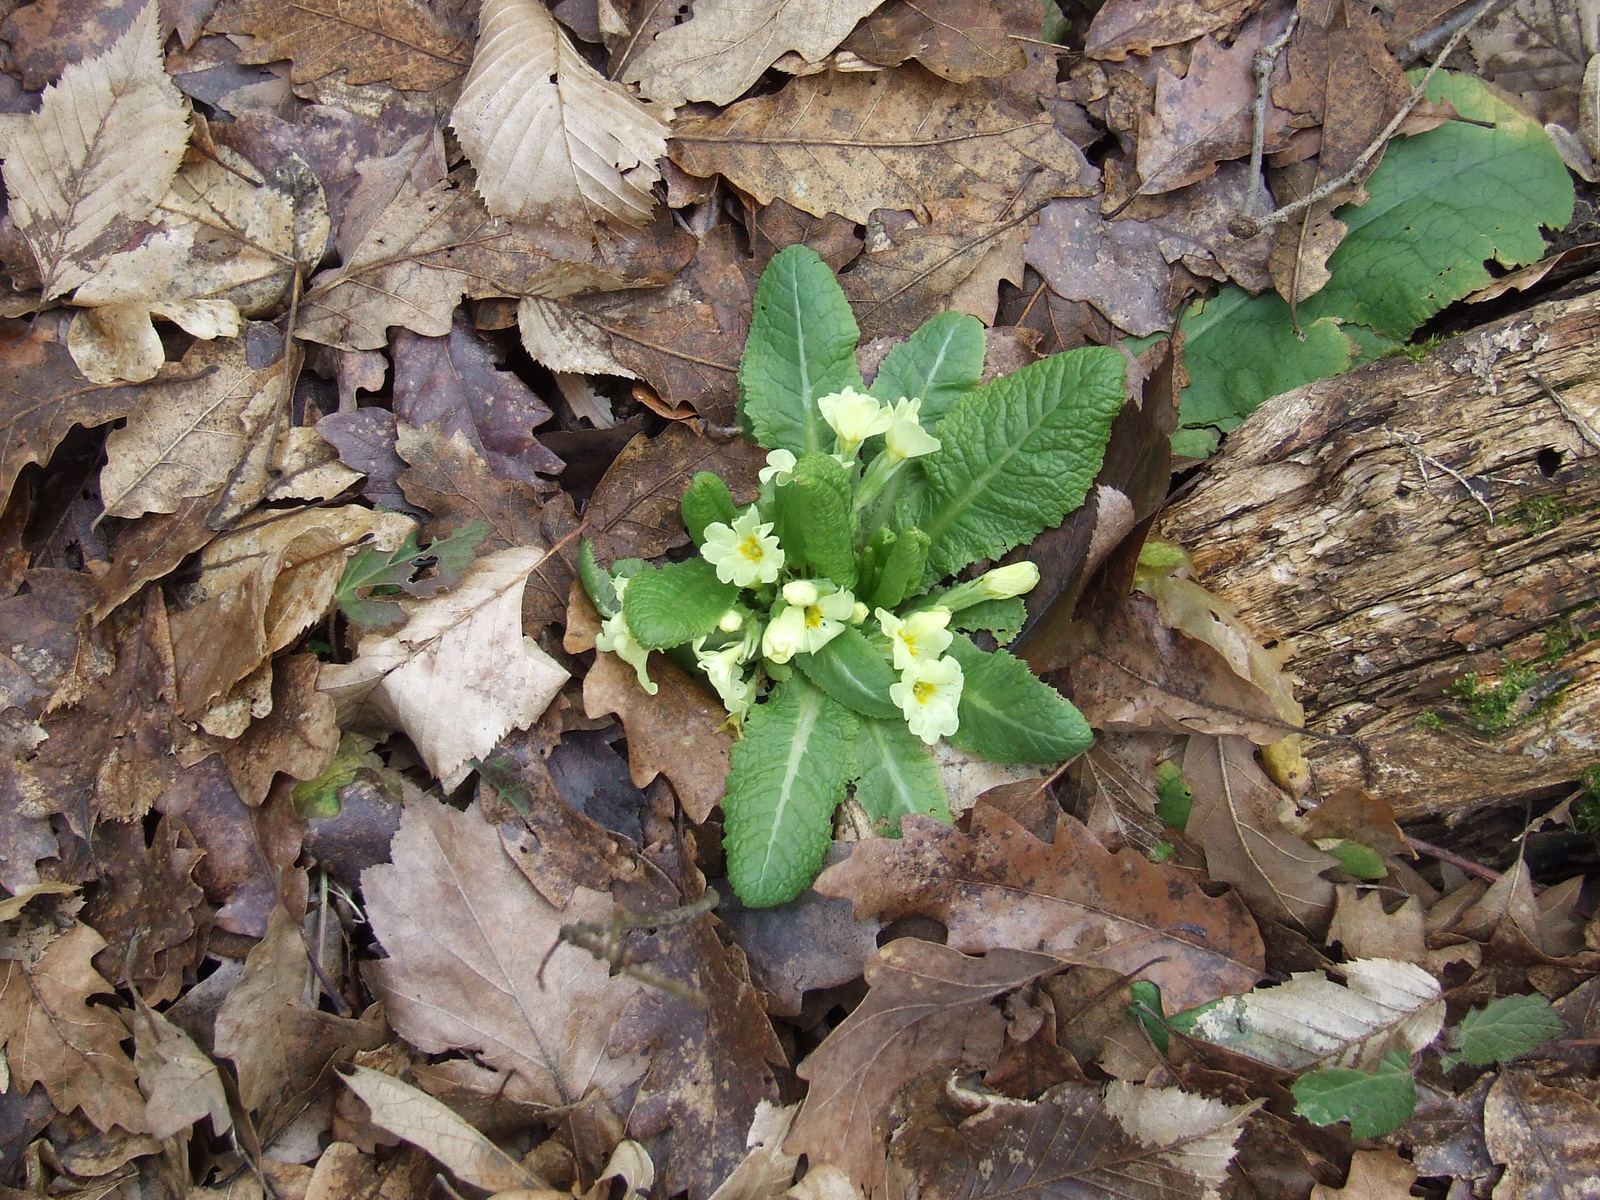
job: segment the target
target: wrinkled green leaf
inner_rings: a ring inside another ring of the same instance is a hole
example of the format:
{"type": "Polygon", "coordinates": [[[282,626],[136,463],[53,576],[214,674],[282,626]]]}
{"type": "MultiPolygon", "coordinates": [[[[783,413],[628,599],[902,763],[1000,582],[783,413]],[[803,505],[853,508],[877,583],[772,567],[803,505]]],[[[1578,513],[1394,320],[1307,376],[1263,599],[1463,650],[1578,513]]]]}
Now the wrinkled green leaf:
{"type": "Polygon", "coordinates": [[[477,548],[490,531],[489,522],[479,520],[467,524],[447,537],[433,540],[426,548],[419,548],[414,530],[394,552],[384,552],[365,546],[348,563],[335,591],[335,602],[351,621],[366,626],[395,625],[407,619],[403,608],[392,600],[371,598],[373,588],[395,589],[423,598],[454,585],[475,558],[477,548]],[[434,574],[419,581],[417,575],[431,566],[434,574]]]}
{"type": "Polygon", "coordinates": [[[928,815],[949,823],[951,819],[941,771],[921,739],[912,734],[897,712],[893,719],[862,721],[856,743],[856,760],[860,777],[856,785],[856,797],[870,817],[890,834],[898,837],[901,817],[908,814],[928,815]]]}
{"type": "Polygon", "coordinates": [[[1054,689],[1035,677],[1022,660],[1005,651],[982,652],[965,635],[955,634],[948,652],[960,663],[964,676],[957,733],[946,739],[959,748],[1000,764],[1032,763],[1055,764],[1076,756],[1090,746],[1094,736],[1082,714],[1054,689]]]}
{"type": "Polygon", "coordinates": [[[797,655],[793,661],[814,684],[840,703],[864,716],[900,719],[900,710],[890,698],[889,689],[896,681],[896,674],[883,656],[857,628],[847,627],[816,653],[797,655]]]}
{"type": "Polygon", "coordinates": [[[621,610],[621,600],[617,594],[613,576],[600,566],[595,558],[592,543],[587,538],[581,544],[579,558],[579,577],[590,599],[602,616],[609,618],[621,610]]]}
{"type": "Polygon", "coordinates": [[[1448,1058],[1478,1066],[1507,1061],[1529,1052],[1565,1031],[1566,1023],[1545,998],[1537,995],[1513,995],[1495,999],[1482,1010],[1472,1009],[1450,1035],[1451,1044],[1459,1053],[1448,1058]]]}
{"type": "Polygon", "coordinates": [[[750,331],[739,369],[740,423],[753,441],[768,449],[785,448],[796,454],[833,450],[834,438],[816,406],[817,399],[848,387],[864,387],[854,356],[859,331],[849,304],[832,272],[812,249],[794,244],[774,256],[761,276],[754,299],[750,331]]]}
{"type": "Polygon", "coordinates": [[[1000,645],[1009,644],[1020,632],[1026,620],[1025,603],[1021,597],[985,600],[953,613],[950,628],[969,631],[983,630],[992,633],[1000,645]]]}
{"type": "Polygon", "coordinates": [[[1413,1114],[1416,1102],[1416,1087],[1409,1060],[1403,1053],[1392,1052],[1371,1072],[1339,1068],[1308,1073],[1295,1081],[1291,1089],[1296,1099],[1296,1112],[1317,1125],[1327,1125],[1342,1121],[1350,1122],[1352,1136],[1359,1138],[1380,1137],[1398,1128],[1413,1114]]]}
{"type": "Polygon", "coordinates": [[[948,311],[928,319],[911,337],[893,347],[881,366],[870,393],[890,405],[905,397],[922,399],[920,414],[923,425],[931,430],[965,392],[977,386],[982,374],[985,346],[983,325],[974,316],[948,311]]]}
{"type": "Polygon", "coordinates": [[[915,526],[909,526],[893,537],[893,541],[888,547],[871,596],[865,599],[870,609],[882,607],[892,610],[919,588],[925,569],[927,556],[931,541],[927,534],[915,526]]]}
{"type": "Polygon", "coordinates": [[[929,570],[935,579],[944,577],[981,558],[995,558],[1061,520],[1081,504],[1100,466],[1112,423],[1124,399],[1125,363],[1120,351],[1106,347],[1086,347],[1047,358],[965,394],[937,429],[941,450],[920,459],[928,483],[922,527],[930,535],[929,570]]]}
{"type": "Polygon", "coordinates": [[[640,644],[648,649],[666,649],[711,633],[737,598],[738,589],[733,585],[719,581],[712,563],[696,558],[640,573],[630,579],[623,597],[623,609],[629,630],[640,644]]]}
{"type": "Polygon", "coordinates": [[[719,522],[731,526],[737,515],[737,510],[727,485],[719,476],[710,472],[699,472],[693,477],[682,499],[681,508],[684,524],[694,544],[698,547],[704,544],[704,530],[708,525],[719,522]]]}
{"type": "Polygon", "coordinates": [[[848,471],[831,454],[815,453],[800,456],[788,482],[776,490],[777,532],[786,555],[786,564],[791,570],[805,564],[843,588],[854,588],[856,577],[854,494],[848,471]]]}
{"type": "Polygon", "coordinates": [[[769,907],[793,899],[814,880],[831,840],[832,811],[844,797],[852,760],[852,745],[861,720],[798,675],[775,687],[765,703],[755,707],[746,721],[744,737],[733,745],[724,804],[724,842],[730,882],[747,908],[769,907]]]}

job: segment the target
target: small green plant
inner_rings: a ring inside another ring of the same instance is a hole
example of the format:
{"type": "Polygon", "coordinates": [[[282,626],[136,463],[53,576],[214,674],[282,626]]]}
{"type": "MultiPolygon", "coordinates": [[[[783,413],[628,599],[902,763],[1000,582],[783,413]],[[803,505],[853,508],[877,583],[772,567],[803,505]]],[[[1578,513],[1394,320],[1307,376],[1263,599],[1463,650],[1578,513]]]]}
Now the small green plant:
{"type": "Polygon", "coordinates": [[[1600,762],[1584,770],[1580,778],[1583,788],[1574,799],[1570,809],[1575,827],[1579,832],[1593,835],[1600,834],[1600,762]]]}
{"type": "Polygon", "coordinates": [[[1532,496],[1519,501],[1510,512],[1510,520],[1526,527],[1532,533],[1541,533],[1557,527],[1574,513],[1572,507],[1554,496],[1532,496]]]}
{"type": "Polygon", "coordinates": [[[1447,693],[1463,703],[1469,721],[1480,731],[1486,733],[1499,733],[1514,727],[1529,715],[1518,702],[1538,681],[1539,675],[1534,666],[1507,662],[1498,680],[1492,687],[1480,687],[1477,672],[1468,672],[1446,689],[1447,693]]]}
{"type": "Polygon", "coordinates": [[[1445,721],[1434,709],[1426,709],[1417,716],[1416,723],[1419,728],[1437,732],[1445,729],[1445,721]]]}
{"type": "Polygon", "coordinates": [[[941,774],[929,748],[940,740],[995,762],[1052,764],[1074,757],[1093,739],[1080,712],[1005,650],[983,651],[966,634],[984,629],[1007,641],[1021,626],[1022,600],[1040,576],[1031,562],[994,568],[964,582],[955,578],[973,563],[995,559],[1061,520],[1085,500],[1124,394],[1124,358],[1114,349],[1093,347],[1054,356],[979,387],[984,341],[981,323],[960,313],[935,316],[889,354],[869,390],[855,366],[858,328],[834,275],[813,251],[794,245],[775,256],[760,279],[740,372],[740,425],[768,454],[756,503],[739,510],[719,476],[696,475],[682,499],[683,519],[700,555],[658,568],[634,561],[601,568],[587,544],[580,554],[580,576],[605,621],[596,645],[629,661],[649,693],[648,654],[664,650],[703,675],[721,698],[740,737],[733,748],[724,806],[729,880],[744,903],[757,908],[791,900],[816,877],[831,838],[833,811],[851,789],[864,810],[889,834],[909,812],[950,819],[941,774]]]}

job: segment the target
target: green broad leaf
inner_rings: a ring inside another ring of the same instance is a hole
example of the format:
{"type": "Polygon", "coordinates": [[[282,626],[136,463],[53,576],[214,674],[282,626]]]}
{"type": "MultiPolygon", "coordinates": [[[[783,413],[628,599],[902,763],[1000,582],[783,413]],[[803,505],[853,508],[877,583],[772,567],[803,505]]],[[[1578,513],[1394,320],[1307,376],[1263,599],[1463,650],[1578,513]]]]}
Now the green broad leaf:
{"type": "Polygon", "coordinates": [[[969,631],[983,630],[990,632],[1001,645],[1009,644],[1020,632],[1026,620],[1025,603],[1021,597],[985,600],[969,606],[953,614],[950,628],[969,631]]]}
{"type": "Polygon", "coordinates": [[[788,482],[776,490],[777,531],[789,566],[808,564],[816,573],[847,589],[855,587],[856,577],[854,494],[848,470],[830,454],[810,453],[799,458],[788,482]]]}
{"type": "Polygon", "coordinates": [[[346,732],[341,738],[333,761],[316,777],[296,783],[291,792],[297,816],[304,820],[336,817],[342,809],[338,791],[353,781],[359,768],[364,766],[383,768],[382,760],[372,753],[373,740],[346,732]]]}
{"type": "Polygon", "coordinates": [[[1180,769],[1177,764],[1169,760],[1157,765],[1155,774],[1156,780],[1155,792],[1158,798],[1155,814],[1163,823],[1180,831],[1185,829],[1192,810],[1193,800],[1192,790],[1183,782],[1180,769]]]}
{"type": "Polygon", "coordinates": [[[1371,848],[1353,841],[1342,840],[1333,844],[1319,847],[1338,861],[1342,868],[1357,879],[1374,880],[1386,877],[1389,872],[1381,856],[1371,848]]]}
{"type": "Polygon", "coordinates": [[[856,765],[860,777],[856,784],[855,796],[875,824],[885,828],[893,836],[899,835],[901,817],[908,814],[928,815],[950,824],[952,819],[940,768],[921,739],[912,734],[897,712],[892,720],[862,720],[855,745],[856,765]]]}
{"type": "Polygon", "coordinates": [[[630,579],[623,598],[623,609],[628,627],[639,644],[648,649],[666,649],[712,633],[725,613],[736,601],[738,590],[733,584],[719,581],[713,565],[700,557],[641,573],[630,579]]]}
{"type": "Polygon", "coordinates": [[[981,558],[995,558],[1053,525],[1080,506],[1101,464],[1111,425],[1124,399],[1125,364],[1121,352],[1111,347],[1086,347],[1047,358],[965,394],[937,429],[942,449],[920,459],[927,481],[926,514],[919,524],[930,535],[929,570],[934,578],[942,578],[981,558]]]}
{"type": "Polygon", "coordinates": [[[335,602],[351,621],[363,626],[395,625],[407,619],[404,609],[392,600],[371,598],[373,588],[393,589],[424,598],[453,585],[475,558],[477,547],[492,529],[487,521],[470,522],[447,537],[433,540],[425,549],[418,546],[415,531],[408,535],[404,543],[391,553],[365,547],[350,559],[335,590],[335,602]],[[422,580],[417,576],[431,567],[433,574],[422,580]]]}
{"type": "Polygon", "coordinates": [[[852,745],[861,720],[798,675],[774,688],[766,701],[751,710],[742,739],[733,744],[723,806],[725,817],[723,841],[730,880],[741,901],[750,908],[770,907],[793,899],[815,879],[832,838],[832,813],[844,796],[852,762],[852,745]]]}
{"type": "Polygon", "coordinates": [[[891,666],[858,629],[849,626],[814,654],[799,654],[793,660],[810,681],[836,701],[865,716],[901,720],[900,708],[890,699],[889,689],[897,678],[891,666]]]}
{"type": "Polygon", "coordinates": [[[1037,678],[1022,660],[1005,651],[983,652],[965,636],[957,633],[947,651],[961,664],[964,680],[959,706],[959,728],[948,740],[959,748],[999,764],[1056,764],[1074,757],[1090,746],[1094,736],[1081,712],[1052,688],[1037,678]]]}
{"type": "Polygon", "coordinates": [[[932,539],[922,530],[912,524],[896,535],[886,554],[873,591],[865,600],[871,610],[882,607],[893,610],[906,598],[920,588],[932,539]]]}
{"type": "Polygon", "coordinates": [[[1215,433],[1209,435],[1209,446],[1178,440],[1190,429],[1230,430],[1269,398],[1309,382],[1348,370],[1359,349],[1331,315],[1311,320],[1302,305],[1300,338],[1286,302],[1276,292],[1268,291],[1254,298],[1238,286],[1224,288],[1217,297],[1193,306],[1183,318],[1184,362],[1191,383],[1180,394],[1179,429],[1173,443],[1175,451],[1202,458],[1215,449],[1215,433]]]}
{"type": "Polygon", "coordinates": [[[1566,1030],[1566,1022],[1550,1005],[1544,997],[1536,995],[1512,995],[1493,1000],[1483,1010],[1473,1009],[1450,1033],[1450,1043],[1460,1054],[1447,1057],[1447,1067],[1452,1059],[1480,1066],[1496,1062],[1505,1062],[1527,1053],[1566,1030]]]}
{"type": "Polygon", "coordinates": [[[1574,186],[1556,148],[1539,123],[1499,97],[1487,84],[1471,75],[1440,71],[1428,85],[1427,99],[1451,102],[1468,121],[1450,121],[1427,133],[1391,141],[1380,164],[1365,185],[1370,198],[1362,207],[1343,206],[1334,215],[1348,226],[1348,233],[1326,264],[1332,276],[1325,288],[1300,305],[1302,322],[1332,316],[1370,327],[1381,335],[1402,340],[1446,305],[1491,282],[1487,259],[1509,268],[1539,260],[1546,250],[1540,227],[1562,228],[1572,219],[1574,186]]]}
{"type": "Polygon", "coordinates": [[[1416,1102],[1416,1086],[1408,1056],[1392,1051],[1372,1072],[1340,1068],[1311,1072],[1293,1082],[1291,1089],[1296,1099],[1296,1112],[1317,1125],[1327,1125],[1342,1121],[1350,1122],[1352,1136],[1359,1138],[1380,1137],[1398,1128],[1413,1114],[1416,1102]]]}
{"type": "Polygon", "coordinates": [[[1137,980],[1128,985],[1131,1001],[1127,1011],[1141,1027],[1162,1055],[1166,1055],[1169,1051],[1170,1039],[1169,1031],[1163,1015],[1163,1008],[1159,986],[1147,980],[1137,980]]]}
{"type": "Polygon", "coordinates": [[[890,405],[904,398],[921,398],[920,418],[929,430],[953,407],[959,397],[979,384],[986,347],[983,324],[968,314],[948,312],[929,318],[911,337],[893,347],[881,366],[870,391],[878,399],[890,405]]]}
{"type": "Polygon", "coordinates": [[[685,526],[696,547],[703,545],[705,527],[718,522],[731,526],[737,515],[737,510],[726,483],[716,474],[709,472],[699,472],[694,476],[684,494],[681,504],[682,514],[685,526]]]}
{"type": "Polygon", "coordinates": [[[599,613],[606,618],[613,616],[621,609],[621,600],[617,594],[613,576],[598,565],[594,555],[592,543],[587,538],[581,544],[579,558],[579,577],[587,593],[599,613]]]}
{"type": "Polygon", "coordinates": [[[864,388],[854,355],[860,332],[850,307],[832,271],[812,249],[794,244],[774,256],[761,276],[754,299],[750,331],[739,369],[739,422],[753,441],[770,450],[782,448],[798,454],[832,450],[835,437],[820,415],[816,400],[848,387],[864,388]]]}

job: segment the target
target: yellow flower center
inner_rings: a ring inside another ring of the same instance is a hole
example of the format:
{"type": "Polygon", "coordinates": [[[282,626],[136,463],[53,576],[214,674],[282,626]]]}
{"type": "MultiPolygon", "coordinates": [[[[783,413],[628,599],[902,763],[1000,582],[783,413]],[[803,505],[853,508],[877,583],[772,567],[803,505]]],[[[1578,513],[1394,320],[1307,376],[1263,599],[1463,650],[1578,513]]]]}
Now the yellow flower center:
{"type": "Polygon", "coordinates": [[[752,534],[744,538],[740,543],[738,549],[739,553],[749,561],[759,563],[764,559],[764,552],[757,537],[752,534]]]}
{"type": "Polygon", "coordinates": [[[912,688],[913,698],[920,704],[926,704],[931,697],[936,693],[937,689],[935,685],[926,681],[917,681],[912,688]]]}
{"type": "Polygon", "coordinates": [[[819,627],[823,621],[823,617],[820,608],[816,606],[809,606],[804,609],[805,619],[805,624],[808,629],[814,629],[819,627]]]}
{"type": "Polygon", "coordinates": [[[913,657],[917,657],[916,640],[915,636],[901,632],[901,639],[906,649],[913,657]]]}

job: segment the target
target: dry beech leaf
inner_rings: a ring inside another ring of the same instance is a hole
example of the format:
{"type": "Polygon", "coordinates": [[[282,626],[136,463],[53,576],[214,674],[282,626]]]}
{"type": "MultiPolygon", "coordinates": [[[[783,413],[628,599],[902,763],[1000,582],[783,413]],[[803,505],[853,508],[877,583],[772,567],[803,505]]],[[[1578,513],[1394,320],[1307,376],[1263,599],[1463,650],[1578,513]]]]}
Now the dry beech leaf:
{"type": "Polygon", "coordinates": [[[1048,114],[1005,100],[984,82],[957,86],[913,65],[886,71],[795,78],[777,93],[740,102],[713,116],[685,118],[673,128],[672,161],[694,176],[721,174],[764,205],[779,196],[795,207],[819,217],[831,212],[865,224],[875,208],[921,210],[929,201],[963,196],[978,181],[1010,196],[1022,187],[1070,190],[1087,171],[1081,151],[1057,131],[1048,114]]]}
{"type": "Polygon", "coordinates": [[[1007,946],[1042,950],[1068,961],[1112,969],[1157,983],[1169,1008],[1176,1011],[1251,988],[1263,972],[1264,952],[1257,928],[1236,896],[1208,898],[1182,869],[1150,862],[1130,849],[1111,855],[1073,817],[1061,816],[1054,843],[1040,842],[1004,813],[981,803],[972,809],[969,834],[920,815],[902,818],[902,838],[858,841],[849,859],[824,871],[815,884],[817,892],[852,899],[858,915],[875,914],[887,922],[912,914],[934,917],[949,928],[949,945],[972,953],[1007,946]]]}
{"type": "Polygon", "coordinates": [[[605,922],[614,908],[610,897],[579,887],[563,911],[545,901],[504,853],[497,830],[485,821],[477,804],[462,813],[425,797],[409,803],[391,847],[392,863],[366,869],[361,879],[373,930],[389,956],[370,965],[370,977],[395,1030],[427,1054],[468,1048],[491,1067],[515,1071],[530,1086],[533,1101],[553,1106],[577,1105],[594,1087],[613,1098],[637,1081],[649,1065],[644,1055],[611,1055],[612,1029],[643,987],[627,975],[610,976],[606,965],[575,945],[558,944],[560,926],[577,921],[605,922]]]}
{"type": "Polygon", "coordinates": [[[113,991],[112,985],[94,970],[90,960],[106,943],[96,931],[80,923],[48,944],[40,953],[0,963],[0,1043],[4,1044],[13,1085],[26,1089],[41,1081],[53,1102],[62,1113],[79,1107],[97,1128],[108,1131],[114,1124],[137,1134],[145,1129],[145,1103],[136,1086],[134,1065],[119,1046],[128,1033],[109,1007],[87,1005],[89,995],[113,991]]]}
{"type": "Polygon", "coordinates": [[[176,173],[189,137],[186,102],[163,68],[157,0],[150,0],[128,31],[102,55],[67,67],[57,82],[46,88],[39,112],[12,126],[0,147],[11,204],[10,215],[35,255],[46,301],[81,284],[158,204],[176,173]]]}
{"type": "Polygon", "coordinates": [[[645,224],[655,206],[651,186],[661,177],[654,163],[666,152],[667,126],[619,85],[605,78],[582,57],[541,0],[484,0],[479,19],[480,34],[471,72],[452,111],[451,124],[476,170],[478,189],[493,215],[575,231],[590,231],[605,219],[635,226],[645,224]]]}
{"type": "Polygon", "coordinates": [[[540,547],[515,547],[477,559],[453,589],[424,600],[401,599],[409,621],[396,634],[363,638],[355,662],[323,666],[318,687],[335,698],[342,728],[357,720],[379,729],[406,731],[434,775],[451,786],[465,776],[467,759],[486,755],[508,730],[530,726],[547,707],[569,675],[522,632],[522,595],[528,576],[547,555],[540,547]]]}
{"type": "Polygon", "coordinates": [[[1287,800],[1256,764],[1251,743],[1243,737],[1191,737],[1184,757],[1183,774],[1195,797],[1185,834],[1204,848],[1208,871],[1214,881],[1232,883],[1254,910],[1276,921],[1301,924],[1316,933],[1324,931],[1334,906],[1334,885],[1319,873],[1338,865],[1335,859],[1312,846],[1286,828],[1279,814],[1287,800]]]}
{"type": "Polygon", "coordinates": [[[981,958],[970,957],[949,947],[903,937],[884,946],[865,967],[868,996],[796,1070],[811,1085],[784,1149],[807,1157],[813,1171],[820,1165],[837,1165],[870,1191],[882,1176],[882,1140],[887,1131],[878,1128],[878,1119],[895,1092],[915,1077],[934,1068],[986,1069],[998,1058],[1004,1040],[1005,1018],[992,1001],[1061,966],[1052,955],[997,948],[981,958]]]}
{"type": "Polygon", "coordinates": [[[1594,1167],[1600,1159],[1600,1106],[1575,1090],[1541,1084],[1521,1071],[1507,1070],[1490,1089],[1484,1105],[1484,1134],[1491,1157],[1507,1169],[1495,1188],[1495,1195],[1506,1200],[1590,1200],[1600,1189],[1600,1178],[1594,1167]]]}
{"type": "Polygon", "coordinates": [[[676,106],[687,100],[728,104],[749,89],[766,69],[787,52],[794,51],[814,64],[832,52],[861,19],[877,7],[875,0],[700,0],[688,21],[662,29],[651,45],[628,66],[624,81],[640,83],[643,94],[662,104],[676,106]]]}
{"type": "Polygon", "coordinates": [[[145,1095],[148,1133],[159,1139],[170,1138],[209,1116],[212,1131],[219,1136],[225,1135],[232,1126],[226,1095],[215,1064],[199,1050],[189,1035],[138,998],[135,1010],[127,1017],[135,1039],[134,1061],[141,1090],[145,1095]]]}
{"type": "Polygon", "coordinates": [[[468,69],[468,39],[439,19],[424,0],[302,0],[290,5],[277,0],[228,0],[208,22],[209,32],[252,35],[253,40],[237,59],[243,65],[292,59],[291,79],[297,84],[313,81],[340,70],[349,84],[387,83],[400,90],[431,91],[453,82],[468,69]]]}
{"type": "Polygon", "coordinates": [[[1190,1197],[1216,1200],[1227,1177],[1241,1128],[1257,1104],[1232,1106],[1175,1088],[1158,1089],[1119,1080],[1104,1090],[1076,1083],[1063,1084],[1033,1103],[997,1097],[953,1129],[936,1118],[893,1145],[891,1173],[899,1194],[933,1196],[1010,1195],[1077,1197],[1190,1197]]]}
{"type": "Polygon", "coordinates": [[[462,1181],[491,1192],[548,1187],[545,1182],[499,1148],[453,1110],[421,1090],[380,1071],[356,1065],[341,1076],[347,1086],[368,1105],[372,1123],[426,1151],[462,1181]]]}

